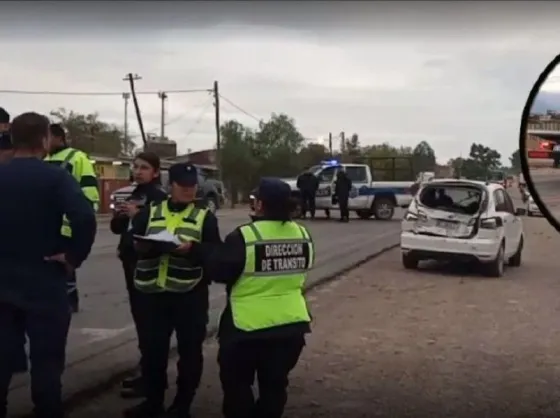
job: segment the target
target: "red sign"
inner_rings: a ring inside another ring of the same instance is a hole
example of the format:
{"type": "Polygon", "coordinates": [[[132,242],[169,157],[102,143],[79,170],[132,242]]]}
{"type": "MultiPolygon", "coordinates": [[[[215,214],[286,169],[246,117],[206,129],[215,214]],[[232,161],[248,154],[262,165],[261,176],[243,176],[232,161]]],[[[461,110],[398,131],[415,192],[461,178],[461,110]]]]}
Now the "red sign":
{"type": "Polygon", "coordinates": [[[528,158],[534,158],[536,159],[541,158],[545,159],[544,158],[548,159],[551,158],[551,152],[549,151],[534,150],[530,150],[527,152],[528,158]]]}

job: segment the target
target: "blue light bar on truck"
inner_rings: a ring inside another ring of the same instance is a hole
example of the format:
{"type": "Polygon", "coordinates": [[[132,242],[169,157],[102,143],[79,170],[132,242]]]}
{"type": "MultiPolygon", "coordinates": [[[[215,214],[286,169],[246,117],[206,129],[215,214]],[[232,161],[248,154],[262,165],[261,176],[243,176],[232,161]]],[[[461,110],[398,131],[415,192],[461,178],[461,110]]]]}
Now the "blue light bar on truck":
{"type": "Polygon", "coordinates": [[[321,163],[321,165],[336,166],[340,165],[340,162],[334,159],[332,160],[323,160],[321,163]]]}

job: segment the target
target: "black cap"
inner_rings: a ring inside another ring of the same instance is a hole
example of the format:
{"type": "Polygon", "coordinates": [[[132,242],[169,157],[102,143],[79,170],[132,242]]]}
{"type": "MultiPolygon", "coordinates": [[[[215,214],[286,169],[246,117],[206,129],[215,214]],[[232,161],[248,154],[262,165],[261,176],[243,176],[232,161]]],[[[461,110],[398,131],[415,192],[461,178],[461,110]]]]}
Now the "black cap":
{"type": "Polygon", "coordinates": [[[10,123],[10,115],[4,108],[0,107],[0,124],[5,124],[10,123]]]}
{"type": "Polygon", "coordinates": [[[176,163],[170,167],[168,172],[169,176],[169,183],[176,183],[181,186],[186,187],[190,187],[194,186],[198,184],[198,173],[196,168],[193,164],[189,163],[176,163]]]}
{"type": "Polygon", "coordinates": [[[266,205],[281,205],[286,204],[290,201],[291,193],[291,189],[289,185],[283,181],[277,178],[262,178],[255,194],[255,198],[261,201],[266,205]]]}

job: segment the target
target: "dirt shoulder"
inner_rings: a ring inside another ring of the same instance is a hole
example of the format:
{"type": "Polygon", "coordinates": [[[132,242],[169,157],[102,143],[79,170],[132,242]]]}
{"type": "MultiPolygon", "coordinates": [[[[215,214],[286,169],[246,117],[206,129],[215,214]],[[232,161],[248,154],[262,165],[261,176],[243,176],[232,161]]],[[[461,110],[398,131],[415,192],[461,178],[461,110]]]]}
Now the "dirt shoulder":
{"type": "MultiPolygon", "coordinates": [[[[313,291],[309,297],[315,323],[302,358],[292,375],[289,402],[285,416],[298,418],[351,416],[358,417],[560,417],[560,383],[558,376],[560,357],[560,285],[558,253],[560,237],[544,219],[525,219],[527,239],[524,265],[517,269],[509,268],[504,279],[488,279],[443,267],[434,267],[415,272],[402,270],[399,251],[392,251],[358,268],[340,279],[313,291]]],[[[193,416],[209,418],[220,417],[221,394],[216,363],[216,341],[207,343],[205,372],[193,416]]],[[[125,404],[114,391],[73,412],[72,417],[118,416],[125,404]]]]}

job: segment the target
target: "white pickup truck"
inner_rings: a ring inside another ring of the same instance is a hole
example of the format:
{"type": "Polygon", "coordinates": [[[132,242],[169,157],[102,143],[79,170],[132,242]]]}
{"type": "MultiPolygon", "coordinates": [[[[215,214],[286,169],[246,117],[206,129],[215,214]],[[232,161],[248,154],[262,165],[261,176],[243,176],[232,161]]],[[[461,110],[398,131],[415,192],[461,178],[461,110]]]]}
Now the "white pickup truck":
{"type": "MultiPolygon", "coordinates": [[[[407,208],[413,199],[411,188],[414,183],[413,181],[376,181],[368,164],[342,164],[335,162],[328,162],[308,169],[319,178],[320,184],[316,196],[316,210],[338,210],[338,204],[333,204],[333,198],[334,184],[337,172],[343,169],[352,182],[349,203],[349,209],[356,212],[359,217],[363,219],[374,217],[379,220],[388,220],[392,219],[396,207],[407,208]]],[[[281,179],[291,186],[293,196],[298,196],[297,179],[281,179]]]]}

